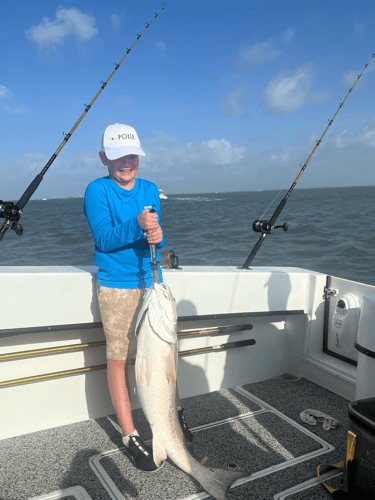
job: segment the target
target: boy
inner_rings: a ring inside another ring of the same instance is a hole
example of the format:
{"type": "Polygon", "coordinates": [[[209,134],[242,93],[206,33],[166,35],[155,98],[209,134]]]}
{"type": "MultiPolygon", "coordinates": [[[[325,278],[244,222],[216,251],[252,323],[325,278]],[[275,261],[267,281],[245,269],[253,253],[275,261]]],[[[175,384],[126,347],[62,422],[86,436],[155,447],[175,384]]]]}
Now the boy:
{"type": "MultiPolygon", "coordinates": [[[[106,337],[108,382],[111,396],[122,430],[123,440],[127,454],[136,467],[145,471],[152,471],[157,469],[152,457],[152,451],[140,438],[132,419],[129,391],[128,369],[129,361],[136,353],[135,324],[146,288],[152,285],[149,244],[155,244],[157,250],[166,244],[160,224],[160,200],[157,185],[137,177],[140,156],[145,156],[135,129],[129,126],[117,123],[106,128],[102,141],[102,147],[99,155],[103,164],[107,166],[109,175],[91,182],[85,191],[84,212],[88,220],[95,244],[95,263],[98,268],[97,275],[97,290],[101,316],[106,337]],[[151,213],[149,209],[154,209],[156,213],[151,213]]],[[[183,407],[178,406],[180,421],[188,442],[192,440],[192,435],[186,426],[183,407]]],[[[161,269],[159,265],[159,283],[163,281],[161,269]]]]}

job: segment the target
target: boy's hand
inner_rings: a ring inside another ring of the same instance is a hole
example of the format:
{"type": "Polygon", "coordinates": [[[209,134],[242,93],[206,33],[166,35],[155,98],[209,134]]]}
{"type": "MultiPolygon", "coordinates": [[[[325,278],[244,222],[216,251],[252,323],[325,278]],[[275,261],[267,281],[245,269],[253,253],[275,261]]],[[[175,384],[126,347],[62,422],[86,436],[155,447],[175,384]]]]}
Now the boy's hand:
{"type": "Polygon", "coordinates": [[[156,213],[151,213],[149,210],[145,209],[138,215],[138,222],[141,228],[145,231],[156,229],[160,227],[158,221],[158,217],[156,213]]]}
{"type": "Polygon", "coordinates": [[[138,215],[138,222],[140,226],[144,231],[144,235],[146,238],[149,244],[157,244],[161,242],[163,238],[163,233],[158,221],[158,217],[156,213],[153,213],[146,209],[138,215]]]}
{"type": "Polygon", "coordinates": [[[163,235],[162,230],[160,226],[157,227],[159,228],[148,230],[150,231],[145,232],[144,236],[145,235],[149,244],[157,244],[161,242],[163,238],[163,235]]]}

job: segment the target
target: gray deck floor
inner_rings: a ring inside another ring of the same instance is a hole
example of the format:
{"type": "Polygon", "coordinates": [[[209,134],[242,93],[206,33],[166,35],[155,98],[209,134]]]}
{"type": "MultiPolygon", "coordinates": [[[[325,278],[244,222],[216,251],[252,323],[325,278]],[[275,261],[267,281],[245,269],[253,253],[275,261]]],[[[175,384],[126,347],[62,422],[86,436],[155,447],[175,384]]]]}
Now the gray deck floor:
{"type": "MultiPolygon", "coordinates": [[[[246,470],[251,474],[249,480],[232,488],[229,493],[229,500],[251,499],[264,500],[273,499],[276,494],[316,477],[316,467],[320,464],[330,464],[342,461],[345,456],[348,419],[348,401],[333,393],[302,378],[298,380],[281,377],[242,387],[261,401],[252,401],[234,389],[224,390],[183,400],[189,426],[194,432],[194,455],[199,460],[205,459],[205,465],[225,468],[230,464],[246,470]],[[308,408],[317,409],[340,421],[338,429],[325,431],[320,423],[316,426],[309,426],[300,422],[299,413],[308,408]],[[326,452],[321,441],[316,441],[315,436],[335,448],[326,452]]],[[[140,473],[130,463],[122,451],[121,433],[115,415],[0,441],[0,500],[25,500],[43,496],[47,499],[80,500],[105,500],[117,498],[147,500],[175,500],[192,499],[203,490],[197,482],[167,461],[161,470],[152,474],[140,473]],[[57,490],[63,493],[53,495],[57,490]]],[[[287,500],[330,500],[331,496],[321,484],[289,495],[287,500]]],[[[141,410],[135,410],[134,415],[135,426],[146,440],[151,438],[151,432],[141,410]]],[[[329,480],[330,486],[339,487],[342,476],[329,480]]]]}

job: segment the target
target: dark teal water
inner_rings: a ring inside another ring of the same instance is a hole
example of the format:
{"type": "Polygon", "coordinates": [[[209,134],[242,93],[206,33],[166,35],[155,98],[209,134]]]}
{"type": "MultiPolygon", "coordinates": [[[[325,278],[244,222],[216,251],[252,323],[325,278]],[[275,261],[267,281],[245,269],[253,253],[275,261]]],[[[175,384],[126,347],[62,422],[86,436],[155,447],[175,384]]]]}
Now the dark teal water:
{"type": "MultiPolygon", "coordinates": [[[[294,189],[276,224],[289,223],[289,232],[278,229],[267,236],[251,266],[286,266],[301,267],[352,280],[375,285],[375,187],[364,187],[309,189],[294,189]]],[[[248,192],[179,195],[170,195],[167,200],[162,200],[162,226],[168,243],[160,252],[163,266],[168,251],[173,250],[179,257],[181,265],[217,265],[242,266],[260,236],[251,229],[253,221],[259,218],[277,195],[276,191],[248,192]]],[[[40,201],[30,201],[26,206],[21,221],[24,228],[24,235],[19,237],[9,229],[0,243],[0,265],[93,265],[94,246],[89,228],[83,213],[83,198],[40,201]]],[[[269,219],[286,192],[282,192],[263,218],[269,219]]]]}

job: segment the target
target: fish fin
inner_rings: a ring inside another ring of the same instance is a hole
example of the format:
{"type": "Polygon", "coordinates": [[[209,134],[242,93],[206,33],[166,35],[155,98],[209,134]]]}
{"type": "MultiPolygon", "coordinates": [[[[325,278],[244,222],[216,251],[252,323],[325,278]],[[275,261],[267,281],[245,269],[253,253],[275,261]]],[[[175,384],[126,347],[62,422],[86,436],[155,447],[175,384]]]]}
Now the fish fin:
{"type": "Polygon", "coordinates": [[[192,471],[193,477],[198,481],[207,493],[217,500],[226,500],[228,490],[234,481],[239,478],[249,476],[248,472],[209,468],[203,466],[196,468],[192,471]]]}
{"type": "Polygon", "coordinates": [[[154,371],[154,363],[152,359],[148,358],[146,359],[145,360],[145,375],[147,388],[149,388],[152,380],[152,378],[154,371]]]}
{"type": "Polygon", "coordinates": [[[151,383],[154,370],[154,364],[152,359],[144,357],[137,356],[136,360],[135,369],[136,384],[139,385],[141,381],[142,376],[144,376],[146,381],[146,386],[148,389],[151,383]]]}
{"type": "Polygon", "coordinates": [[[135,368],[135,372],[136,384],[139,385],[139,384],[147,366],[147,360],[145,357],[137,356],[136,359],[135,368]]]}
{"type": "Polygon", "coordinates": [[[138,356],[137,355],[135,366],[135,374],[136,384],[139,385],[142,371],[141,360],[142,359],[138,356]]]}
{"type": "Polygon", "coordinates": [[[175,384],[176,382],[176,361],[175,350],[173,346],[169,346],[172,348],[168,351],[168,353],[166,357],[164,366],[165,370],[165,374],[169,382],[170,383],[175,384]]]}
{"type": "Polygon", "coordinates": [[[156,440],[158,439],[153,438],[153,442],[152,446],[153,450],[153,459],[158,468],[162,461],[167,459],[167,454],[165,448],[156,440]]]}

